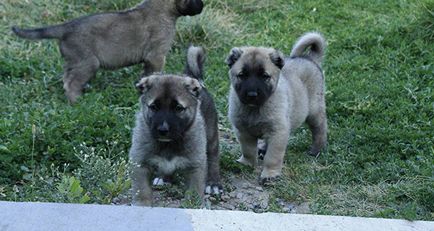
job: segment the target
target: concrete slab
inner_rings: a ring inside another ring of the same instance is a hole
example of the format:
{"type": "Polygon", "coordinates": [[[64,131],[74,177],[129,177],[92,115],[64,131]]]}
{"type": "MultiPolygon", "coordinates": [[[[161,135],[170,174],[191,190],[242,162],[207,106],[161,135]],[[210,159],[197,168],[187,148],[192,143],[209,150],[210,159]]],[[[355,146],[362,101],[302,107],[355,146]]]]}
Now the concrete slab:
{"type": "Polygon", "coordinates": [[[189,210],[186,212],[192,216],[192,223],[195,231],[236,231],[245,230],[266,231],[264,230],[277,231],[295,230],[300,231],[434,231],[434,222],[397,220],[393,219],[364,218],[354,217],[330,216],[295,214],[263,213],[259,214],[239,211],[218,211],[216,210],[204,212],[196,210],[189,210]]]}
{"type": "Polygon", "coordinates": [[[275,230],[279,231],[290,230],[315,231],[338,231],[342,230],[367,231],[434,231],[434,222],[422,221],[413,222],[402,220],[330,216],[266,213],[259,214],[239,211],[197,210],[161,208],[132,207],[126,206],[94,205],[59,204],[47,203],[28,203],[0,202],[0,231],[19,230],[42,230],[46,231],[55,230],[139,230],[144,231],[149,230],[212,231],[217,230],[222,231],[275,230]]]}
{"type": "Polygon", "coordinates": [[[191,224],[191,219],[188,214],[179,209],[151,208],[124,206],[94,205],[61,204],[47,203],[22,203],[0,202],[0,231],[28,231],[32,230],[49,231],[75,231],[80,230],[84,231],[109,230],[148,231],[171,230],[192,231],[194,230],[191,224]]]}

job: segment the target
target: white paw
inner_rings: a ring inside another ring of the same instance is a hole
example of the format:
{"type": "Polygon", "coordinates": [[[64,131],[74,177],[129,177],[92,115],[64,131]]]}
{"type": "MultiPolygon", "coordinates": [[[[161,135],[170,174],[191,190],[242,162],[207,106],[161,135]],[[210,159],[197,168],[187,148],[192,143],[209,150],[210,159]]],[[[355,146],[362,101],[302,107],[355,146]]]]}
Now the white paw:
{"type": "Polygon", "coordinates": [[[248,166],[255,167],[255,163],[254,163],[251,161],[247,159],[242,156],[243,157],[240,157],[237,161],[237,162],[248,166]]]}
{"type": "Polygon", "coordinates": [[[165,183],[163,179],[161,178],[155,177],[157,178],[154,178],[153,182],[153,186],[163,186],[165,183]]]}
{"type": "Polygon", "coordinates": [[[206,186],[205,190],[205,194],[212,195],[221,195],[219,194],[223,193],[223,191],[221,188],[220,190],[218,186],[213,186],[209,185],[207,186],[206,186]]]}

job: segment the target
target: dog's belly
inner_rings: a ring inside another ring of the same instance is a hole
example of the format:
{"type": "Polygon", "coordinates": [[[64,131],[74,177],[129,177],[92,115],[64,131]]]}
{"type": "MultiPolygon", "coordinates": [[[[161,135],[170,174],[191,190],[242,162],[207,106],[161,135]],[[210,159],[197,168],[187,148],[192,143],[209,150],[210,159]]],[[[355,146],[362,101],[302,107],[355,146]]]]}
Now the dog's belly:
{"type": "Polygon", "coordinates": [[[133,49],[113,49],[109,51],[104,51],[100,53],[103,53],[99,55],[98,58],[102,67],[106,69],[113,69],[134,65],[143,62],[144,58],[144,48],[137,48],[137,47],[133,49]]]}

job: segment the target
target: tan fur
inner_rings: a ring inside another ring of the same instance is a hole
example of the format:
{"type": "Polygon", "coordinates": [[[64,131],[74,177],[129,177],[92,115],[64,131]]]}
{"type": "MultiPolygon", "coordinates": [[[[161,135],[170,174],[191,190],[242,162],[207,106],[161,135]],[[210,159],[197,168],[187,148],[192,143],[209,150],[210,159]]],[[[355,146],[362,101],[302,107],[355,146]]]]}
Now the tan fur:
{"type": "MultiPolygon", "coordinates": [[[[270,48],[253,47],[240,48],[240,55],[230,69],[231,86],[229,100],[229,118],[233,126],[234,131],[241,145],[242,156],[238,162],[253,166],[257,166],[257,147],[258,139],[265,140],[267,150],[264,159],[262,172],[260,177],[263,182],[279,176],[282,170],[283,160],[290,134],[306,121],[312,131],[313,143],[309,154],[316,156],[326,146],[327,130],[325,98],[324,78],[320,66],[311,60],[311,56],[287,58],[281,72],[270,60],[270,54],[276,51],[270,48]],[[248,57],[255,53],[256,60],[263,60],[265,71],[271,74],[271,78],[268,83],[272,86],[273,92],[264,104],[259,107],[253,107],[242,103],[239,98],[234,87],[239,80],[236,76],[246,64],[254,59],[248,57]]],[[[306,41],[297,44],[293,50],[300,50],[299,46],[313,45],[302,37],[300,41],[306,41]]],[[[325,44],[321,44],[323,53],[325,44]]],[[[322,55],[316,57],[323,59],[322,55]]]]}

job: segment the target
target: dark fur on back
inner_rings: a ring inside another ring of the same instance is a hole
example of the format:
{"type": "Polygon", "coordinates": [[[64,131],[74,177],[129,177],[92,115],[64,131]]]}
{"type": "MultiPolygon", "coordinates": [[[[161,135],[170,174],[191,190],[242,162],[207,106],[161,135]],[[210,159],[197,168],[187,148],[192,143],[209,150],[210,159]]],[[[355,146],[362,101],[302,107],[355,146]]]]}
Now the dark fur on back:
{"type": "MultiPolygon", "coordinates": [[[[207,125],[206,129],[207,141],[207,150],[208,172],[208,185],[221,188],[220,181],[219,158],[219,146],[218,123],[218,117],[217,112],[213,98],[207,89],[204,86],[200,94],[201,106],[201,112],[204,118],[207,125]]],[[[185,71],[185,74],[192,77],[196,79],[203,85],[204,71],[205,53],[202,47],[190,46],[187,53],[187,63],[185,71]]]]}

